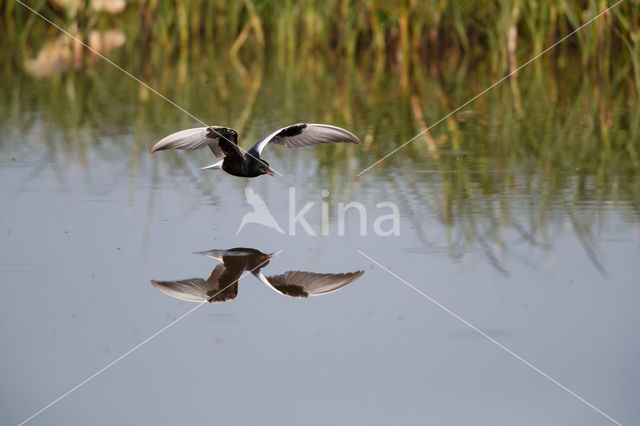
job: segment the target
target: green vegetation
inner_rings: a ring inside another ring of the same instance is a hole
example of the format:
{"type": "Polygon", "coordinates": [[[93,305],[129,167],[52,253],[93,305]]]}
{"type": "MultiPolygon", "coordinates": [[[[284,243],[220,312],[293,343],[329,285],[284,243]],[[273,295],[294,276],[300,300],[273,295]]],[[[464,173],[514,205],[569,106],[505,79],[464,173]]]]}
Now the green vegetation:
{"type": "MultiPolygon", "coordinates": [[[[399,67],[402,82],[407,85],[412,68],[437,64],[441,58],[453,56],[462,61],[486,60],[492,72],[502,74],[537,54],[605,9],[608,2],[601,0],[564,0],[556,2],[541,2],[534,0],[498,0],[487,2],[464,0],[455,2],[404,0],[390,2],[369,0],[236,1],[206,0],[143,1],[129,2],[124,12],[115,15],[86,8],[53,6],[52,2],[72,4],[72,0],[40,1],[27,2],[34,8],[65,28],[78,27],[85,36],[90,30],[117,27],[127,35],[127,52],[142,56],[156,64],[186,56],[235,54],[248,44],[254,49],[270,45],[270,50],[288,63],[322,55],[341,62],[362,61],[381,67],[389,64],[399,67]]],[[[579,55],[581,66],[595,66],[601,74],[614,77],[627,74],[638,89],[640,81],[640,6],[636,0],[625,0],[592,25],[588,26],[553,52],[554,61],[561,63],[569,56],[579,55]]],[[[32,48],[53,32],[50,27],[14,0],[5,0],[0,7],[1,17],[8,39],[32,48]]],[[[77,0],[78,5],[91,1],[77,0]]]]}
{"type": "MultiPolygon", "coordinates": [[[[200,1],[134,3],[119,15],[62,11],[41,0],[34,6],[49,18],[89,40],[91,31],[121,30],[127,41],[108,55],[111,59],[205,122],[235,126],[245,141],[255,140],[278,126],[304,120],[333,123],[353,130],[366,142],[362,149],[344,145],[316,150],[315,160],[321,165],[316,184],[336,194],[368,186],[371,175],[386,183],[375,188],[400,201],[406,199],[405,212],[418,206],[430,210],[451,230],[449,247],[452,254],[468,243],[506,245],[501,236],[505,228],[522,230],[522,237],[544,247],[558,223],[557,214],[569,219],[589,254],[589,232],[597,232],[603,212],[614,204],[634,223],[640,214],[640,5],[627,0],[580,33],[427,132],[427,127],[604,9],[603,1],[495,1],[481,7],[478,2],[401,2],[347,1],[243,2],[200,1]],[[420,132],[425,132],[387,161],[358,178],[354,175],[420,132]]],[[[0,103],[0,131],[12,136],[0,145],[0,159],[21,151],[21,139],[46,134],[46,160],[63,175],[70,163],[88,167],[90,151],[108,158],[126,158],[132,180],[148,163],[147,150],[158,136],[197,124],[192,119],[117,70],[87,55],[62,57],[72,65],[59,64],[46,78],[32,78],[24,64],[60,33],[12,0],[7,0],[0,8],[7,31],[0,39],[0,56],[7,65],[0,70],[0,95],[11,102],[0,103]],[[38,116],[37,126],[29,117],[38,116]]],[[[189,155],[163,155],[154,161],[175,173],[190,173],[205,162],[206,152],[189,155]]],[[[286,155],[275,149],[269,156],[286,155]]]]}

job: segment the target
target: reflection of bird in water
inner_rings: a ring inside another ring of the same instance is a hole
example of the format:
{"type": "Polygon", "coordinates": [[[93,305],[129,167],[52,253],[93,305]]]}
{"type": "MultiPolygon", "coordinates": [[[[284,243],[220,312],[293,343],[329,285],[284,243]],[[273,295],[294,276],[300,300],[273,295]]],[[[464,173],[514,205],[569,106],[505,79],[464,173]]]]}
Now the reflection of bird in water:
{"type": "Polygon", "coordinates": [[[362,275],[365,271],[358,271],[349,273],[333,274],[326,274],[301,271],[288,271],[283,274],[265,277],[259,270],[253,274],[267,285],[279,293],[291,297],[303,298],[322,295],[334,292],[343,288],[354,281],[362,275]]]}
{"type": "Polygon", "coordinates": [[[232,175],[242,177],[254,177],[264,174],[273,175],[273,171],[269,168],[269,164],[260,157],[263,150],[269,143],[285,146],[289,148],[336,142],[343,142],[361,144],[359,138],[347,130],[332,125],[299,123],[279,129],[261,140],[244,154],[238,145],[238,134],[234,129],[218,126],[195,128],[180,131],[167,136],[158,142],[151,148],[150,152],[168,149],[185,149],[194,150],[208,146],[216,157],[223,159],[203,169],[221,169],[232,175]]]}
{"type": "Polygon", "coordinates": [[[234,299],[238,293],[238,281],[245,271],[249,271],[261,281],[280,294],[297,298],[303,298],[322,295],[337,291],[352,283],[362,275],[365,271],[358,271],[347,273],[317,273],[301,271],[288,271],[278,275],[265,276],[260,270],[268,265],[272,255],[263,253],[255,249],[243,248],[235,248],[227,250],[213,250],[197,253],[206,255],[223,263],[216,266],[207,280],[196,278],[174,281],[150,281],[154,286],[167,295],[182,300],[193,302],[222,302],[234,299]]]}
{"type": "Polygon", "coordinates": [[[254,249],[244,248],[236,248],[228,250],[212,250],[199,253],[213,258],[223,263],[216,266],[207,280],[200,278],[195,278],[176,281],[150,281],[154,286],[167,295],[182,300],[193,302],[222,302],[234,299],[238,292],[238,281],[245,270],[255,271],[269,263],[270,254],[266,254],[254,249]]]}
{"type": "Polygon", "coordinates": [[[245,196],[248,203],[250,204],[254,211],[248,213],[242,218],[241,223],[236,233],[237,236],[245,225],[245,224],[252,223],[257,223],[276,230],[281,233],[285,233],[284,232],[270,212],[263,199],[259,195],[255,193],[251,187],[247,186],[245,189],[245,196]]]}

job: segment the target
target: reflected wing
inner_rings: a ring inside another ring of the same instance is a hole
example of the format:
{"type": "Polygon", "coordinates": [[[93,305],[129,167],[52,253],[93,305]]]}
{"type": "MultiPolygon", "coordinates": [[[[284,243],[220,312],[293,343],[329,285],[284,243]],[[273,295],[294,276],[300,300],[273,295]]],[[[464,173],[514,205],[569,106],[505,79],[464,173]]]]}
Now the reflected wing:
{"type": "Polygon", "coordinates": [[[206,294],[207,282],[201,278],[194,278],[190,279],[175,281],[159,281],[151,280],[151,282],[157,289],[166,294],[177,299],[192,302],[201,302],[207,300],[206,294]]]}
{"type": "Polygon", "coordinates": [[[335,126],[324,124],[314,124],[298,123],[278,130],[263,139],[254,145],[249,152],[252,154],[260,155],[264,148],[270,143],[281,145],[289,148],[298,147],[302,147],[320,144],[336,142],[345,142],[349,143],[362,144],[358,137],[346,130],[335,126]]]}
{"type": "Polygon", "coordinates": [[[233,148],[223,149],[220,145],[221,140],[229,145],[235,145],[237,150],[237,133],[234,129],[218,126],[203,127],[188,129],[177,132],[167,136],[155,144],[150,151],[152,153],[160,150],[173,149],[180,149],[195,150],[208,146],[216,157],[220,158],[224,156],[225,151],[233,148]]]}
{"type": "Polygon", "coordinates": [[[272,276],[258,278],[272,287],[277,291],[288,296],[295,297],[311,297],[330,293],[338,290],[352,283],[364,273],[364,271],[358,271],[349,273],[335,274],[325,274],[300,271],[288,271],[283,274],[272,276]]]}
{"type": "Polygon", "coordinates": [[[196,278],[174,281],[159,281],[151,280],[152,285],[162,292],[177,299],[192,302],[219,302],[233,299],[237,294],[237,285],[235,291],[230,287],[224,290],[219,286],[220,279],[225,271],[224,265],[218,265],[212,272],[210,277],[206,280],[200,278],[196,278]]]}

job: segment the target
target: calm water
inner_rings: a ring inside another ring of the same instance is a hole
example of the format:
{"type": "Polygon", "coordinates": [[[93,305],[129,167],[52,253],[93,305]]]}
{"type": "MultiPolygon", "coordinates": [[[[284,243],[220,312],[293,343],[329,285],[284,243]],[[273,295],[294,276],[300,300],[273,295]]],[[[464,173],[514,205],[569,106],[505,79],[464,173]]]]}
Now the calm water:
{"type": "MultiPolygon", "coordinates": [[[[243,247],[274,255],[260,271],[270,277],[294,270],[333,275],[365,272],[337,291],[304,299],[290,297],[247,274],[224,303],[206,303],[32,420],[29,424],[376,424],[597,425],[611,422],[379,266],[377,262],[623,424],[640,423],[639,265],[640,245],[637,103],[616,88],[562,71],[526,70],[517,81],[507,82],[360,177],[359,172],[497,79],[479,69],[434,74],[417,69],[410,88],[400,88],[393,70],[377,72],[319,63],[300,64],[288,70],[276,61],[259,58],[239,68],[197,63],[144,72],[128,67],[193,114],[213,124],[234,126],[244,147],[278,127],[300,121],[327,122],[349,128],[365,141],[364,147],[328,146],[299,150],[270,147],[263,156],[284,176],[246,180],[198,168],[212,162],[208,152],[146,152],[161,136],[198,123],[105,63],[37,79],[19,67],[3,69],[0,108],[1,253],[0,272],[1,351],[0,424],[17,424],[198,305],[162,293],[151,282],[206,282],[219,262],[195,252],[243,247]],[[328,235],[311,236],[298,224],[295,237],[252,223],[236,234],[243,216],[252,210],[245,197],[247,187],[262,198],[281,227],[287,232],[290,204],[314,203],[305,217],[316,234],[322,234],[323,202],[329,214],[328,235]],[[375,205],[387,201],[397,204],[400,214],[399,235],[381,237],[374,233],[374,219],[389,212],[375,205]],[[367,210],[366,235],[360,236],[360,221],[354,209],[347,215],[345,235],[339,235],[338,202],[358,201],[367,210]]],[[[127,67],[127,57],[115,53],[112,59],[127,67]]]]}

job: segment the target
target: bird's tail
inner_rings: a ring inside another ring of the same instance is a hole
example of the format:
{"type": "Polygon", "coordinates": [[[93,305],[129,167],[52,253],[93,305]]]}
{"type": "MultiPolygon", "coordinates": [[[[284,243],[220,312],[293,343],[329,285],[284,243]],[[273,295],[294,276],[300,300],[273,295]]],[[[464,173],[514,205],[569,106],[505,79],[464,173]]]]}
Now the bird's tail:
{"type": "Polygon", "coordinates": [[[217,162],[207,166],[201,168],[202,170],[211,169],[220,169],[222,168],[222,164],[224,160],[224,159],[217,162]]]}

